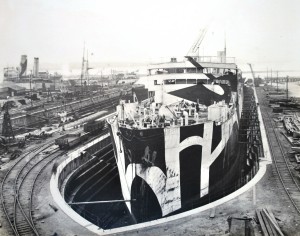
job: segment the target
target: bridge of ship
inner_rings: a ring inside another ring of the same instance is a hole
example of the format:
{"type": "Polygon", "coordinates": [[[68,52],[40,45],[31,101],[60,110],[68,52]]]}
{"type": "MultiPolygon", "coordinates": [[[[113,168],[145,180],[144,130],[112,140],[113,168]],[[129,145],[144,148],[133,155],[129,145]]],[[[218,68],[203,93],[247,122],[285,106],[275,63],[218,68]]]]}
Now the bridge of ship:
{"type": "Polygon", "coordinates": [[[188,60],[178,62],[176,61],[166,63],[152,64],[148,69],[148,75],[167,73],[169,74],[172,73],[206,73],[210,73],[218,75],[222,75],[226,73],[226,72],[230,70],[234,73],[237,69],[237,65],[233,62],[227,63],[223,61],[218,61],[216,62],[212,60],[205,61],[201,61],[195,60],[195,58],[188,57],[187,56],[188,60]]]}

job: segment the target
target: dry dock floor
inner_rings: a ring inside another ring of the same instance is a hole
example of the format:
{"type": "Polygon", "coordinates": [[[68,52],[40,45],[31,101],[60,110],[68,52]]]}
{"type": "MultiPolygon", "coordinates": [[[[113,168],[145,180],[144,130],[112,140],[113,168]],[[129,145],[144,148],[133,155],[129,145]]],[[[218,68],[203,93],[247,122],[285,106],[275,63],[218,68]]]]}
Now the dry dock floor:
{"type": "MultiPolygon", "coordinates": [[[[160,235],[201,235],[205,236],[222,235],[244,235],[244,221],[233,220],[230,232],[229,233],[228,217],[235,217],[240,218],[245,216],[251,218],[255,218],[255,210],[258,208],[268,208],[272,210],[284,235],[300,235],[300,216],[294,208],[286,194],[277,174],[274,164],[270,164],[267,168],[266,174],[255,186],[255,191],[251,189],[237,197],[216,207],[214,217],[210,218],[212,210],[209,210],[180,219],[159,225],[117,234],[126,236],[139,235],[147,236],[160,235]]],[[[35,208],[36,210],[35,216],[38,216],[37,225],[40,235],[79,235],[95,235],[75,222],[59,209],[55,212],[48,204],[56,205],[52,198],[49,188],[50,176],[51,171],[46,168],[36,187],[40,191],[37,191],[35,208]]],[[[0,221],[2,225],[0,229],[0,235],[11,235],[9,227],[1,207],[0,209],[0,221]]],[[[256,222],[252,219],[251,224],[251,235],[263,235],[256,222]]],[[[279,134],[280,141],[286,152],[290,152],[290,146],[284,136],[279,134]]],[[[265,98],[265,93],[262,88],[258,88],[257,93],[259,101],[265,98]]],[[[0,182],[5,174],[5,168],[0,171],[0,182]]],[[[283,130],[282,125],[278,125],[276,132],[283,130]]],[[[269,107],[263,107],[264,111],[267,109],[271,111],[269,107]]],[[[277,144],[272,143],[270,147],[277,144]]]]}

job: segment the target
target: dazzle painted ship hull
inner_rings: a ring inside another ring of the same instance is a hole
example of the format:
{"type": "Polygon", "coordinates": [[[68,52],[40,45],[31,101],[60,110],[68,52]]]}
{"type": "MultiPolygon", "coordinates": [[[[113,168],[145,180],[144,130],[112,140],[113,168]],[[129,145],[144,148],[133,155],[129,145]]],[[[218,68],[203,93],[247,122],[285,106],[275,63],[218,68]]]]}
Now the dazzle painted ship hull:
{"type": "MultiPolygon", "coordinates": [[[[138,222],[142,222],[159,218],[197,207],[220,198],[235,190],[239,182],[244,162],[239,155],[239,120],[241,113],[243,101],[243,87],[238,81],[238,72],[234,75],[230,74],[216,78],[211,75],[199,74],[169,74],[149,76],[147,80],[155,86],[147,86],[148,101],[139,106],[137,103],[123,104],[117,107],[117,116],[108,121],[114,148],[120,179],[123,197],[129,210],[138,222]],[[204,107],[206,117],[201,117],[204,113],[199,109],[199,105],[204,107]],[[159,120],[164,120],[163,126],[159,120]],[[148,96],[154,94],[153,99],[148,96]],[[162,78],[161,82],[157,78],[162,78]]],[[[137,92],[137,97],[142,97],[141,92],[137,92]]]]}
{"type": "Polygon", "coordinates": [[[208,122],[189,126],[161,128],[145,130],[127,130],[123,128],[119,128],[117,122],[111,123],[111,132],[114,142],[115,153],[117,153],[117,163],[119,170],[123,195],[127,199],[133,199],[135,200],[126,204],[137,219],[155,218],[165,216],[173,212],[186,207],[206,196],[211,192],[218,192],[232,186],[221,186],[225,178],[231,183],[238,178],[238,172],[234,172],[228,177],[232,167],[239,165],[237,157],[238,148],[237,144],[238,132],[238,118],[236,112],[224,124],[218,125],[214,122],[208,122]],[[152,202],[145,198],[152,197],[152,202]],[[119,137],[121,132],[122,139],[119,137]]]}

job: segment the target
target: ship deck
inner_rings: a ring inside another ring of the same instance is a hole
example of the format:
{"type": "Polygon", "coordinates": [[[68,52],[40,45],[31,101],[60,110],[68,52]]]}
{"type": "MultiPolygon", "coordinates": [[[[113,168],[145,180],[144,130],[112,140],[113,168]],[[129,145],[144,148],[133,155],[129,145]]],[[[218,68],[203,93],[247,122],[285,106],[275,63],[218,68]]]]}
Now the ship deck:
{"type": "MultiPolygon", "coordinates": [[[[116,235],[149,235],[234,235],[244,235],[245,231],[245,221],[234,220],[234,218],[256,218],[256,209],[267,208],[273,212],[282,231],[286,235],[300,235],[300,215],[296,210],[283,187],[275,167],[274,161],[266,167],[266,171],[262,178],[254,186],[249,186],[249,190],[219,205],[201,212],[192,214],[187,214],[182,218],[159,224],[150,224],[146,227],[140,228],[133,228],[129,231],[120,232],[116,235]],[[233,217],[230,233],[229,233],[228,217],[233,217]]],[[[36,188],[41,189],[39,199],[37,204],[42,210],[44,217],[36,222],[41,235],[71,235],[96,235],[74,221],[71,217],[67,215],[58,207],[58,211],[55,213],[49,204],[56,206],[55,197],[51,195],[49,185],[51,171],[47,168],[42,172],[43,180],[36,183],[36,188]]],[[[291,150],[290,144],[280,132],[284,130],[283,126],[274,123],[276,128],[266,127],[266,133],[277,132],[279,139],[276,140],[269,138],[270,149],[276,149],[279,141],[285,153],[287,153],[291,150]]],[[[265,93],[261,86],[257,91],[258,102],[262,113],[272,112],[270,107],[263,103],[265,99],[265,93]]],[[[11,235],[9,227],[1,207],[0,210],[0,235],[11,235]]],[[[250,220],[251,235],[263,235],[261,230],[255,220],[250,220]]],[[[3,178],[5,170],[3,168],[0,172],[0,179],[3,178]]],[[[264,115],[265,122],[270,122],[264,115]]],[[[98,234],[102,235],[100,229],[98,234]]],[[[291,166],[295,163],[289,163],[291,166]]],[[[272,118],[271,122],[275,122],[272,118]]],[[[297,174],[299,179],[299,171],[297,174]]],[[[262,138],[267,139],[267,137],[262,138]]]]}

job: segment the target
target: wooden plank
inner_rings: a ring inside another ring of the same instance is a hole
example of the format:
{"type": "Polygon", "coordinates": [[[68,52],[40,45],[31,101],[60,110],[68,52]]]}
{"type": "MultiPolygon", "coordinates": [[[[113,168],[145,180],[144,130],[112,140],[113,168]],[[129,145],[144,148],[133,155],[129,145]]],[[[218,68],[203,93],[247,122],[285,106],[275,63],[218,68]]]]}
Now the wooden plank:
{"type": "Polygon", "coordinates": [[[273,229],[272,228],[271,224],[270,224],[266,215],[267,214],[264,214],[263,208],[260,212],[263,220],[265,224],[267,230],[270,236],[277,236],[276,232],[274,233],[275,230],[273,229]]]}
{"type": "Polygon", "coordinates": [[[266,216],[268,219],[270,223],[274,229],[275,231],[276,229],[276,235],[284,236],[281,230],[277,225],[276,222],[274,222],[272,218],[268,215],[264,209],[263,210],[265,211],[263,211],[266,216]]]}
{"type": "Polygon", "coordinates": [[[268,236],[269,235],[264,222],[263,220],[259,209],[256,209],[256,213],[257,215],[258,221],[260,225],[264,236],[268,236]]]}
{"type": "Polygon", "coordinates": [[[274,227],[274,226],[270,220],[270,217],[268,213],[266,213],[266,210],[265,212],[263,208],[261,212],[260,212],[264,221],[265,221],[266,227],[269,232],[270,235],[278,236],[278,235],[274,227]]]}
{"type": "Polygon", "coordinates": [[[279,227],[278,223],[272,211],[270,210],[272,209],[266,208],[265,208],[267,212],[274,221],[278,227],[279,227]]]}

